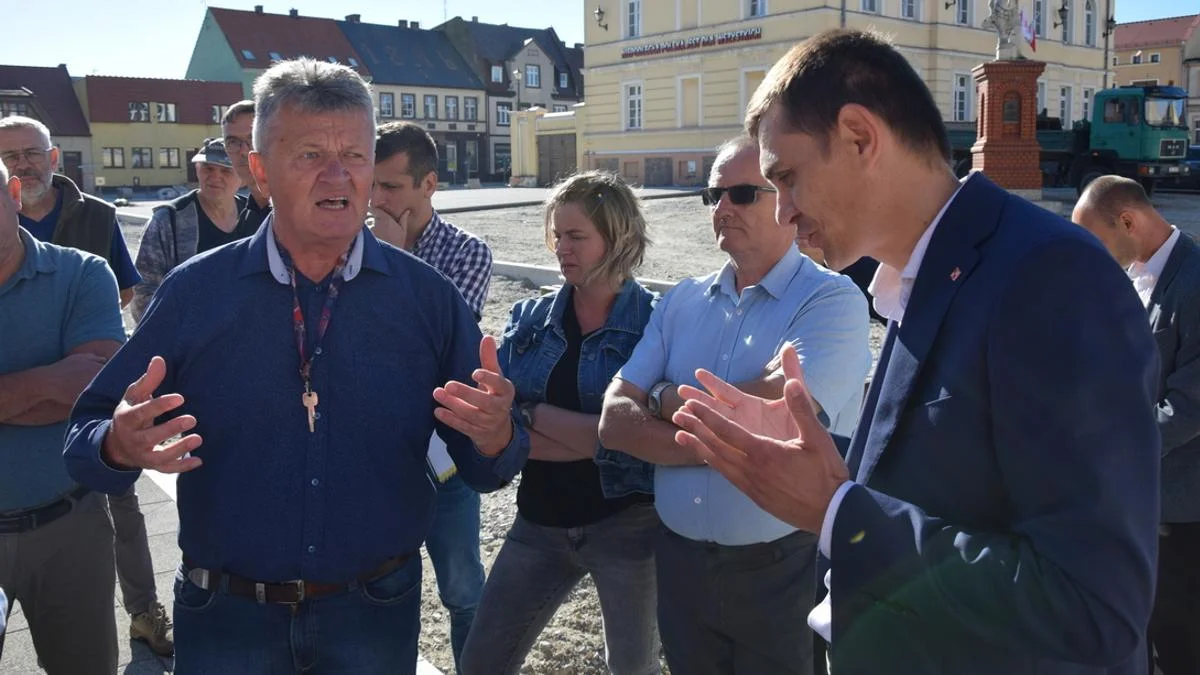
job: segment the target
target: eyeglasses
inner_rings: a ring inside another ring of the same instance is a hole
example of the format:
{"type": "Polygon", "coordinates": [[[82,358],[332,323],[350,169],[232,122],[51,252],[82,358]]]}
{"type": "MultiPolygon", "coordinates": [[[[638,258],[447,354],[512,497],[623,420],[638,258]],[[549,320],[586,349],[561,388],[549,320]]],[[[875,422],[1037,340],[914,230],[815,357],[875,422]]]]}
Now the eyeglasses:
{"type": "Polygon", "coordinates": [[[0,153],[0,161],[10,167],[18,163],[22,158],[29,163],[40,163],[44,161],[51,148],[41,149],[32,148],[28,149],[0,153]]]}
{"type": "Polygon", "coordinates": [[[726,187],[708,187],[701,190],[700,194],[704,204],[710,206],[718,205],[723,195],[727,192],[733,205],[747,205],[756,201],[759,192],[776,192],[775,188],[748,184],[740,184],[726,187]]]}
{"type": "Polygon", "coordinates": [[[252,140],[236,136],[225,136],[223,140],[227,150],[235,150],[248,149],[252,147],[252,140]]]}

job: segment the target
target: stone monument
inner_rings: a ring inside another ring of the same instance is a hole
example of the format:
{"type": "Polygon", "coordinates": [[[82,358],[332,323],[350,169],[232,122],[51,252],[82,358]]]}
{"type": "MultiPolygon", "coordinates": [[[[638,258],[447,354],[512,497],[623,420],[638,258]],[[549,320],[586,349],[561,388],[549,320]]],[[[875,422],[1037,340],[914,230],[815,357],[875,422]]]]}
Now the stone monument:
{"type": "Polygon", "coordinates": [[[989,0],[989,15],[981,26],[997,32],[996,60],[978,65],[972,71],[978,90],[977,138],[972,150],[972,168],[983,172],[998,185],[1033,201],[1039,201],[1042,196],[1042,175],[1040,165],[1040,147],[1036,138],[1037,100],[1037,80],[1045,68],[1045,63],[1030,60],[1020,55],[1018,31],[1020,19],[1015,0],[989,0]]]}

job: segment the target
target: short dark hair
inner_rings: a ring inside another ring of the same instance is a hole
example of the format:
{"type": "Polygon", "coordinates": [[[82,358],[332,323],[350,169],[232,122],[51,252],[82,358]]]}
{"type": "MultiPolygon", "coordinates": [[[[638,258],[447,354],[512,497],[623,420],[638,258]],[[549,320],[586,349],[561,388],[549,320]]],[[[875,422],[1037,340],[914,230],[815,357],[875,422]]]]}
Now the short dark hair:
{"type": "Polygon", "coordinates": [[[829,133],[836,125],[839,113],[846,104],[858,104],[878,115],[911,150],[923,154],[936,154],[949,163],[951,151],[942,115],[925,83],[900,52],[879,35],[856,30],[835,29],[823,32],[795,46],[773,66],[755,92],[748,106],[745,127],[750,136],[757,138],[762,119],[776,102],[784,107],[785,118],[792,130],[814,136],[827,147],[829,133]]]}
{"type": "Polygon", "coordinates": [[[244,114],[255,115],[255,104],[253,100],[242,100],[230,106],[227,110],[222,119],[222,124],[230,124],[240,116],[244,114]]]}
{"type": "Polygon", "coordinates": [[[384,124],[377,130],[376,153],[376,164],[383,162],[400,153],[406,153],[408,160],[408,172],[415,182],[421,181],[431,172],[437,173],[439,159],[436,143],[425,129],[413,122],[397,121],[384,124]]]}
{"type": "Polygon", "coordinates": [[[1121,212],[1130,209],[1153,209],[1153,205],[1139,181],[1115,175],[1105,175],[1091,181],[1080,197],[1080,202],[1085,204],[1108,222],[1115,223],[1121,212]]]}

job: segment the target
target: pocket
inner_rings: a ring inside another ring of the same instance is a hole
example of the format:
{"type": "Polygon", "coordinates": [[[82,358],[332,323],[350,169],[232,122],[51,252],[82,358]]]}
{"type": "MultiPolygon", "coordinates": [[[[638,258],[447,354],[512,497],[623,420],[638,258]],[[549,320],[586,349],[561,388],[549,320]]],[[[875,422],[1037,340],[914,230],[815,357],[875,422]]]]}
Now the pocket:
{"type": "Polygon", "coordinates": [[[419,594],[421,585],[421,562],[419,556],[415,555],[400,568],[371,581],[362,584],[360,590],[363,597],[370,604],[382,606],[387,606],[399,604],[419,594]]]}
{"type": "Polygon", "coordinates": [[[185,571],[181,568],[177,571],[174,586],[174,610],[190,613],[202,613],[208,611],[215,603],[218,594],[214,591],[202,589],[187,578],[185,571]]]}

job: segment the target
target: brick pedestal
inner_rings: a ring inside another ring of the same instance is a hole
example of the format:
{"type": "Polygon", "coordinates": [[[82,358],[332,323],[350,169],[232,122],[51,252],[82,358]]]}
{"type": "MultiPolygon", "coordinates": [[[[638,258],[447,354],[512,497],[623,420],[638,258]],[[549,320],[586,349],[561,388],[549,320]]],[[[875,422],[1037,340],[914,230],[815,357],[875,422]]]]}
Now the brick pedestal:
{"type": "Polygon", "coordinates": [[[972,70],[978,89],[978,104],[977,139],[972,149],[974,171],[979,169],[1000,186],[1010,190],[1041,190],[1040,148],[1036,136],[1037,79],[1045,68],[1045,63],[1029,60],[1000,60],[981,64],[972,70]]]}

